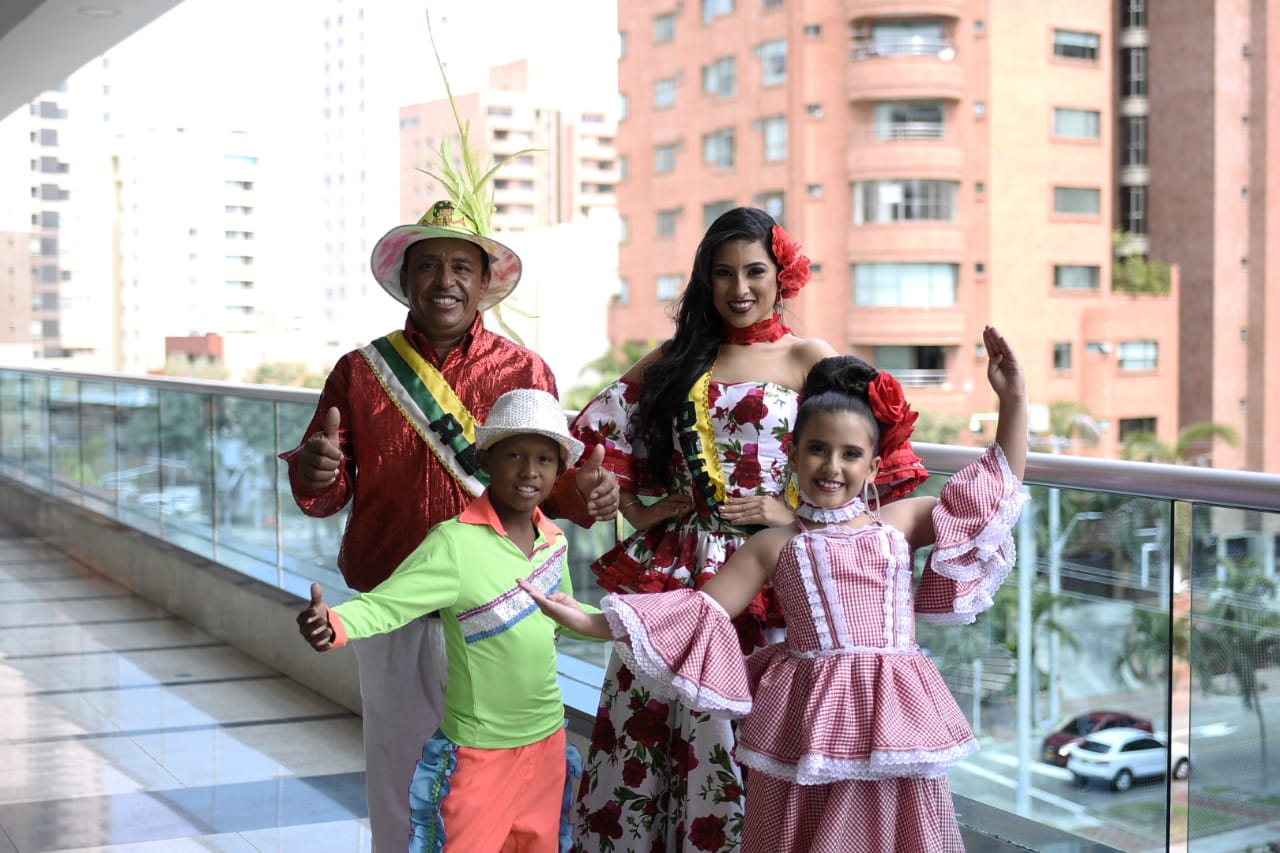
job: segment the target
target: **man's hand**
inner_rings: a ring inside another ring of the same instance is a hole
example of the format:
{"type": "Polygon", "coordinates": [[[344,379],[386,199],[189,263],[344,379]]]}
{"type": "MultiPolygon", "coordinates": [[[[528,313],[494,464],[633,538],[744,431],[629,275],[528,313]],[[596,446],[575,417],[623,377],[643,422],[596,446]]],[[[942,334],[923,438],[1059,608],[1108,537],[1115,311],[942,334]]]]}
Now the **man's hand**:
{"type": "Polygon", "coordinates": [[[311,600],[309,606],[299,613],[297,621],[301,635],[317,651],[326,651],[332,647],[335,636],[329,617],[329,608],[323,603],[320,584],[312,582],[311,587],[311,600]]]}
{"type": "Polygon", "coordinates": [[[335,407],[331,407],[326,414],[324,429],[315,433],[307,439],[298,456],[298,475],[303,484],[314,489],[325,489],[336,481],[343,458],[339,442],[340,411],[335,407]]]}
{"type": "Polygon", "coordinates": [[[586,502],[588,511],[592,518],[597,521],[613,519],[618,511],[619,499],[619,486],[615,475],[603,467],[605,452],[603,444],[598,444],[593,448],[591,453],[575,473],[575,485],[586,502]]]}

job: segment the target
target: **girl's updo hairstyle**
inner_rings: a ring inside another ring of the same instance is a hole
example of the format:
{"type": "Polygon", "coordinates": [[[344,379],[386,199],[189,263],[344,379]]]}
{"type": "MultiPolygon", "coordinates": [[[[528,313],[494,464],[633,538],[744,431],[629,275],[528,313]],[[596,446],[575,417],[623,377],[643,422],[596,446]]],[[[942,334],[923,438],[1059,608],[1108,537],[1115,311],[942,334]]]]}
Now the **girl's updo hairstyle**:
{"type": "Polygon", "coordinates": [[[854,356],[844,355],[824,358],[813,365],[806,378],[793,430],[794,441],[798,443],[807,422],[814,415],[820,413],[852,412],[863,418],[868,424],[874,445],[879,453],[881,428],[873,413],[869,400],[868,389],[879,373],[873,366],[854,356]]]}

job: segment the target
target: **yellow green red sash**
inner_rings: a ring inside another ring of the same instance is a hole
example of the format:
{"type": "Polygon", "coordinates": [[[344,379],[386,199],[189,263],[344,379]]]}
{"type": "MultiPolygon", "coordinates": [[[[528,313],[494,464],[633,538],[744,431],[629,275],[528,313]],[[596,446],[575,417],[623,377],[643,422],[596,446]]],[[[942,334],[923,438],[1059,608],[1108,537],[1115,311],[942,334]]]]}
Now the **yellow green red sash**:
{"type": "Polygon", "coordinates": [[[372,342],[361,351],[389,398],[442,464],[465,490],[474,496],[480,495],[488,484],[488,475],[479,467],[475,449],[475,419],[440,372],[412,347],[402,332],[397,330],[372,342]]]}

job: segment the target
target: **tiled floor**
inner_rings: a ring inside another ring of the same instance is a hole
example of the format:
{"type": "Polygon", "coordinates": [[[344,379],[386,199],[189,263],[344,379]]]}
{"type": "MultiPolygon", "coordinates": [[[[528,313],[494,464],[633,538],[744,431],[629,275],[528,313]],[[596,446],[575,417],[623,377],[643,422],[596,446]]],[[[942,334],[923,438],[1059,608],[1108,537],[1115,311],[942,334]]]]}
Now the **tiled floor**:
{"type": "Polygon", "coordinates": [[[360,719],[79,565],[44,544],[0,526],[0,853],[47,851],[179,853],[183,851],[368,851],[370,847],[364,795],[360,719]]]}

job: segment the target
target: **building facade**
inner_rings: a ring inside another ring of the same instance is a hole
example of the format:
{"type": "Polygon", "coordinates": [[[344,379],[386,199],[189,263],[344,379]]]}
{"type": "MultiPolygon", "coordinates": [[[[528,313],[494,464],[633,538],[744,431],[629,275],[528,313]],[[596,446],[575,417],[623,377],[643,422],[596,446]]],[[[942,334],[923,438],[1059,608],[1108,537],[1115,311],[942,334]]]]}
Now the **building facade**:
{"type": "Polygon", "coordinates": [[[671,329],[668,311],[685,284],[697,242],[715,215],[737,204],[763,207],[784,223],[814,261],[814,281],[787,309],[793,328],[896,372],[918,409],[977,426],[987,439],[994,401],[985,381],[980,329],[989,322],[1008,333],[1028,367],[1042,446],[1093,455],[1114,456],[1123,437],[1146,431],[1172,442],[1178,430],[1179,367],[1178,270],[1162,279],[1162,293],[1129,292],[1112,287],[1114,233],[1118,226],[1116,170],[1118,11],[1110,0],[1010,6],[978,0],[791,2],[784,0],[703,0],[683,5],[662,1],[621,5],[619,158],[627,174],[617,190],[624,237],[618,258],[622,287],[610,313],[610,337],[616,342],[665,336],[671,329]],[[1053,403],[1077,406],[1096,429],[1097,441],[1054,435],[1048,413],[1053,403]]]}

